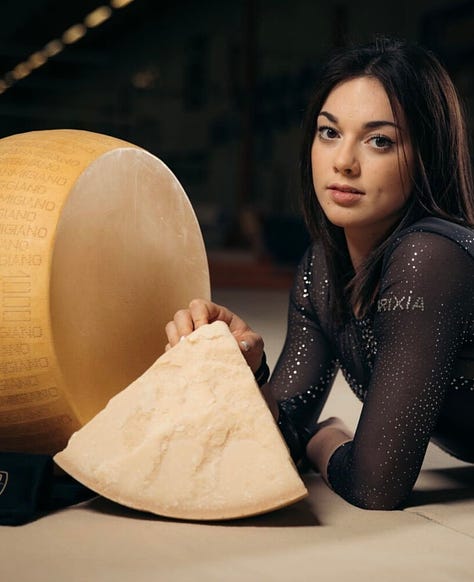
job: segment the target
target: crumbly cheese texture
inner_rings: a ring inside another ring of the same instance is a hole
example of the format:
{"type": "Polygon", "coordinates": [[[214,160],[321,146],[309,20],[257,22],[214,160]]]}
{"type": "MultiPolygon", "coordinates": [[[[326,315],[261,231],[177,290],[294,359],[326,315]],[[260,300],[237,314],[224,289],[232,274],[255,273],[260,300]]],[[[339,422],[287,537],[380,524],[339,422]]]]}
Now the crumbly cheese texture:
{"type": "Polygon", "coordinates": [[[262,513],[290,504],[306,496],[307,491],[294,466],[285,443],[231,332],[224,322],[216,322],[199,328],[163,355],[137,380],[109,401],[108,405],[88,423],[72,436],[66,448],[54,457],[57,464],[79,481],[103,496],[126,506],[174,518],[202,520],[231,519],[262,513]]]}

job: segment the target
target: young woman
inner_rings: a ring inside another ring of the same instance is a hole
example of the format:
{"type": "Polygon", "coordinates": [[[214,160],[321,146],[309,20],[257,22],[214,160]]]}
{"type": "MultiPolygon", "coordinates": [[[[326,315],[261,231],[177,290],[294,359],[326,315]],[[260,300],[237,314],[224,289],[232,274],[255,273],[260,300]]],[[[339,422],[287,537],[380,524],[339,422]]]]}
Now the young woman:
{"type": "MultiPolygon", "coordinates": [[[[395,41],[379,40],[373,44],[346,51],[333,58],[325,68],[308,111],[303,142],[301,170],[304,214],[314,241],[300,262],[291,294],[286,342],[270,381],[261,387],[296,462],[309,460],[337,493],[354,505],[369,509],[391,509],[401,507],[414,486],[430,439],[460,459],[474,463],[474,230],[474,197],[465,125],[456,93],[448,75],[433,55],[422,48],[395,41]],[[318,420],[338,369],[364,404],[355,436],[338,419],[318,420]]],[[[262,386],[268,377],[261,337],[225,307],[195,299],[187,310],[179,311],[166,328],[170,346],[200,325],[219,319],[227,321],[257,379],[262,386]]]]}

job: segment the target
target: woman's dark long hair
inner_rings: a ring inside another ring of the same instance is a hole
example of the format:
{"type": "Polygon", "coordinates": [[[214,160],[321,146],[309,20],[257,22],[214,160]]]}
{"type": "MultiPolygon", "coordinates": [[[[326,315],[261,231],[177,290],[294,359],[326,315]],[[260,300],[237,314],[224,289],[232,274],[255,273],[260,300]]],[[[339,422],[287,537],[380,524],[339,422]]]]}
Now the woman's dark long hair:
{"type": "Polygon", "coordinates": [[[305,121],[301,157],[302,203],[307,226],[313,238],[321,240],[324,247],[329,271],[331,304],[335,318],[342,322],[354,309],[360,318],[367,313],[377,293],[383,255],[395,234],[424,216],[435,216],[469,226],[474,224],[474,197],[467,133],[462,108],[451,79],[434,55],[421,47],[396,40],[380,38],[371,44],[346,50],[333,57],[323,70],[315,93],[309,105],[305,121]],[[313,185],[311,162],[311,150],[315,135],[317,117],[331,90],[342,82],[362,76],[369,76],[378,80],[385,87],[395,118],[399,107],[404,113],[415,158],[415,168],[411,194],[401,218],[385,241],[373,251],[358,271],[354,272],[347,248],[343,229],[330,223],[319,205],[313,185]]]}

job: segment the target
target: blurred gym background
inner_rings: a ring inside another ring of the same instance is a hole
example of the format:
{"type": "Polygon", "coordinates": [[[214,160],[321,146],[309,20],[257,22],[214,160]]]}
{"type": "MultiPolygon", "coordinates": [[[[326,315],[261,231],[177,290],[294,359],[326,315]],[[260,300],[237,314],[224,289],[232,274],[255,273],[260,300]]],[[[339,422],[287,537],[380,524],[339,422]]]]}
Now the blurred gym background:
{"type": "Polygon", "coordinates": [[[212,284],[216,287],[288,288],[295,265],[309,241],[298,210],[298,161],[301,120],[320,65],[333,48],[371,39],[375,33],[388,34],[419,42],[434,50],[451,74],[466,105],[472,134],[474,111],[474,0],[400,0],[391,3],[372,0],[219,0],[162,2],[155,0],[4,0],[0,4],[0,137],[33,130],[60,128],[75,128],[108,134],[140,145],[164,161],[177,176],[190,198],[201,226],[209,258],[212,284]]]}

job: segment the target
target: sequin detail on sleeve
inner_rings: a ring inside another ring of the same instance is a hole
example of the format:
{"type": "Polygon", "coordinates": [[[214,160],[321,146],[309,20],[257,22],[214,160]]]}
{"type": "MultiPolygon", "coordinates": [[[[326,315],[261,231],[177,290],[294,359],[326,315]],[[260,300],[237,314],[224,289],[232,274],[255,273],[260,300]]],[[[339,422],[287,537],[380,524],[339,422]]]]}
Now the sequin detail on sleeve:
{"type": "Polygon", "coordinates": [[[291,423],[291,428],[285,432],[297,433],[302,451],[314,432],[315,426],[333,383],[337,367],[337,360],[317,313],[323,309],[327,312],[327,297],[328,285],[324,259],[320,248],[314,246],[309,249],[303,258],[298,269],[290,298],[287,335],[283,349],[270,381],[273,393],[284,413],[285,423],[291,423]]]}

